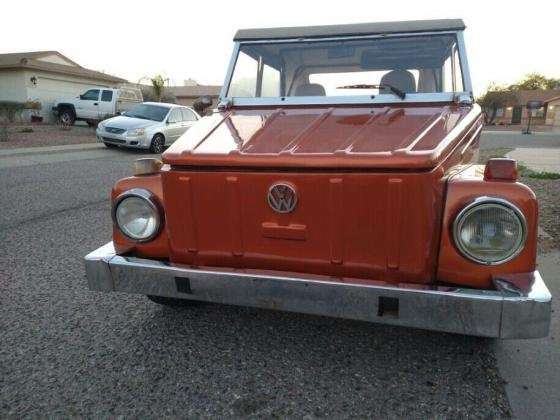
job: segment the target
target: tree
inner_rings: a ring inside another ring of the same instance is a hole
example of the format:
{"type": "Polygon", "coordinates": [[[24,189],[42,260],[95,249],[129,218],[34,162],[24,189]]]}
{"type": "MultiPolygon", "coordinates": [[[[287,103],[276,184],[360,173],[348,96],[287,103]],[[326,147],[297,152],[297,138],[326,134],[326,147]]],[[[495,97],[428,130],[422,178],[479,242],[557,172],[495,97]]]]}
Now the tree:
{"type": "Polygon", "coordinates": [[[158,99],[155,94],[152,86],[142,85],[138,85],[142,92],[144,102],[159,102],[172,103],[174,104],[178,102],[173,92],[167,89],[163,91],[162,96],[158,99]]]}
{"type": "Polygon", "coordinates": [[[503,108],[517,104],[517,98],[515,93],[510,88],[494,84],[491,84],[483,95],[477,99],[477,102],[481,107],[483,111],[486,124],[491,124],[495,118],[498,109],[503,108]]]}
{"type": "Polygon", "coordinates": [[[152,78],[148,77],[144,77],[139,80],[139,84],[144,80],[150,80],[152,90],[157,102],[161,102],[161,100],[164,94],[166,84],[169,84],[169,79],[167,78],[165,79],[159,74],[152,78]]]}
{"type": "Polygon", "coordinates": [[[542,74],[534,72],[528,74],[522,79],[509,87],[512,90],[541,90],[556,89],[560,89],[560,79],[554,78],[548,78],[542,74]]]}

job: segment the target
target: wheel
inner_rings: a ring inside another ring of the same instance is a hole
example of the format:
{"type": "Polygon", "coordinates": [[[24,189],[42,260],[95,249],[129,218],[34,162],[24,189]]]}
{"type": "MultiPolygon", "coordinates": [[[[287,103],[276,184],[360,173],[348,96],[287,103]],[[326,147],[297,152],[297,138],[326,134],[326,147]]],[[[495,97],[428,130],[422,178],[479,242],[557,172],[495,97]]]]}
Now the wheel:
{"type": "Polygon", "coordinates": [[[153,138],[151,142],[150,149],[149,149],[151,153],[159,154],[163,152],[165,143],[165,140],[162,134],[156,134],[153,138]]]}
{"type": "Polygon", "coordinates": [[[70,126],[74,124],[75,120],[75,116],[73,111],[69,109],[63,109],[59,114],[59,122],[65,125],[69,125],[70,126]]]}
{"type": "Polygon", "coordinates": [[[117,145],[105,142],[104,141],[104,145],[108,148],[115,148],[119,147],[117,145]]]}
{"type": "Polygon", "coordinates": [[[166,297],[151,295],[147,295],[148,299],[158,304],[168,306],[175,307],[198,306],[204,303],[204,302],[190,300],[186,299],[182,299],[166,297]]]}

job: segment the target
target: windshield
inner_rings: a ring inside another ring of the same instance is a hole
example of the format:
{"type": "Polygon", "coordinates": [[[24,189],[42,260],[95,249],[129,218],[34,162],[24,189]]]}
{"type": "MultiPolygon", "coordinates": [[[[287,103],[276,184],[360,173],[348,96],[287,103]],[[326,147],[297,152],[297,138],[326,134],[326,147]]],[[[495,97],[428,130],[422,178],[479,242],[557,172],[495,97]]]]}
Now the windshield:
{"type": "Polygon", "coordinates": [[[140,104],[134,106],[130,109],[121,115],[133,118],[137,118],[156,121],[163,121],[169,110],[169,108],[160,106],[145,104],[140,104]]]}
{"type": "Polygon", "coordinates": [[[434,35],[403,36],[362,39],[301,41],[241,44],[227,92],[228,97],[250,98],[265,97],[374,95],[384,94],[395,95],[404,100],[404,94],[418,93],[462,92],[464,87],[455,33],[434,35]]]}

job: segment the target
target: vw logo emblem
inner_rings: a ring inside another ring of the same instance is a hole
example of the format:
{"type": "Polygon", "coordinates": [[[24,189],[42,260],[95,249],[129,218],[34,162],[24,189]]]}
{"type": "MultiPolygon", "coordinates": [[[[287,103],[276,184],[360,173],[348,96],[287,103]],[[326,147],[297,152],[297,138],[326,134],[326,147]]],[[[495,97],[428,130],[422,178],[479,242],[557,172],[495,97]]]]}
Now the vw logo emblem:
{"type": "Polygon", "coordinates": [[[276,183],[269,188],[268,195],[268,202],[271,208],[275,211],[279,213],[288,213],[294,210],[296,206],[297,202],[297,195],[295,189],[291,186],[287,184],[283,183],[276,183]]]}

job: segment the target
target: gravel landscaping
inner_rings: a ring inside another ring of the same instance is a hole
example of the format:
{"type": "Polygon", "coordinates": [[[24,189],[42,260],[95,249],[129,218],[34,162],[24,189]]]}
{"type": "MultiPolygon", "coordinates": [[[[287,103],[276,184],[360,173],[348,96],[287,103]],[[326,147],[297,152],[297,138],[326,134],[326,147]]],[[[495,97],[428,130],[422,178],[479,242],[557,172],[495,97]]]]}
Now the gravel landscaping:
{"type": "Polygon", "coordinates": [[[64,128],[58,125],[42,124],[29,124],[25,125],[19,124],[14,124],[7,127],[7,141],[4,140],[0,141],[0,149],[6,149],[60,145],[83,144],[96,142],[95,131],[94,129],[84,125],[77,125],[64,128]]]}

